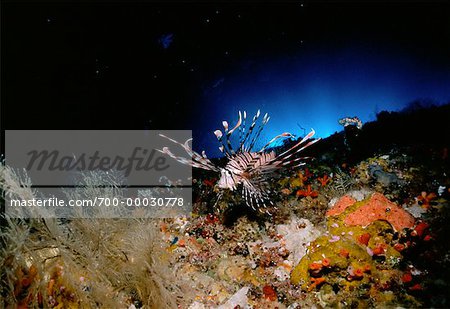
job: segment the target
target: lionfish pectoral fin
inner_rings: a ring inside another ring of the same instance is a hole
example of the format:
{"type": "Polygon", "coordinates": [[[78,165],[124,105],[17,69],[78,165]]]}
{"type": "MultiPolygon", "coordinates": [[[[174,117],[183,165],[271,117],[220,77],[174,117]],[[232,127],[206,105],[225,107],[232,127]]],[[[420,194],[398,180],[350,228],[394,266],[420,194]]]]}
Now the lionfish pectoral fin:
{"type": "Polygon", "coordinates": [[[265,177],[261,176],[253,180],[247,180],[242,183],[243,187],[242,196],[245,200],[247,206],[255,210],[263,211],[269,207],[273,206],[273,203],[269,196],[270,191],[265,184],[265,177]]]}
{"type": "Polygon", "coordinates": [[[158,134],[162,137],[165,138],[178,145],[182,147],[191,158],[192,159],[188,159],[183,157],[177,156],[171,152],[169,148],[164,146],[162,150],[156,149],[156,150],[169,156],[179,162],[183,164],[202,169],[214,171],[219,171],[219,169],[207,158],[205,153],[203,151],[202,155],[198,154],[197,152],[193,151],[189,144],[192,140],[192,138],[187,139],[184,144],[177,141],[162,134],[158,134]]]}

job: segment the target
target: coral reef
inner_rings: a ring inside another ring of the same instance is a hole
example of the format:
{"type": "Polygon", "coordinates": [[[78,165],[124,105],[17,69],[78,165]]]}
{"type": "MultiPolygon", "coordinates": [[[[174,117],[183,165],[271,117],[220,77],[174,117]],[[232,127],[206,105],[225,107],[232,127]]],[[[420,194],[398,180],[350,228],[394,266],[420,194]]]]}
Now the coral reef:
{"type": "MultiPolygon", "coordinates": [[[[193,216],[161,219],[125,219],[21,220],[5,217],[1,230],[1,301],[4,308],[26,308],[30,307],[61,308],[93,307],[100,308],[335,308],[449,307],[450,271],[450,206],[448,146],[437,143],[434,136],[434,144],[388,144],[373,123],[365,123],[351,143],[368,146],[360,150],[345,145],[343,135],[334,135],[313,147],[319,152],[305,169],[288,169],[267,180],[268,189],[275,193],[270,199],[274,205],[272,216],[252,210],[241,196],[227,192],[218,200],[217,176],[205,171],[193,171],[193,216]]],[[[35,194],[28,181],[2,165],[0,182],[3,191],[23,197],[31,197],[35,194]]],[[[382,124],[395,129],[396,115],[385,115],[382,124]]],[[[86,182],[90,184],[100,182],[96,175],[88,175],[86,182]]],[[[97,191],[90,189],[75,194],[94,195],[97,191]]]]}
{"type": "Polygon", "coordinates": [[[396,231],[403,232],[408,230],[413,234],[424,229],[421,224],[417,225],[415,230],[410,230],[414,225],[414,220],[411,215],[378,193],[374,193],[367,198],[359,202],[347,195],[338,200],[328,212],[327,232],[312,242],[308,248],[308,253],[293,270],[291,274],[291,283],[300,286],[302,290],[311,291],[319,290],[322,297],[326,296],[328,306],[344,306],[348,305],[361,307],[374,306],[393,306],[401,304],[412,306],[417,306],[418,302],[407,294],[401,285],[411,282],[412,278],[410,273],[405,273],[399,268],[403,259],[401,239],[396,237],[396,231]],[[393,210],[394,216],[386,215],[386,208],[393,210]]]}

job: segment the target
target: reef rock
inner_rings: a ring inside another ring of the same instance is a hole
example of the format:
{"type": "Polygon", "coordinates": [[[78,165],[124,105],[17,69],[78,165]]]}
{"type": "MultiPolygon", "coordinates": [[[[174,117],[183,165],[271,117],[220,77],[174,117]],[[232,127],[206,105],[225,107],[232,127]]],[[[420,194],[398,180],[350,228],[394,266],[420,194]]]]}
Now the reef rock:
{"type": "Polygon", "coordinates": [[[288,258],[296,265],[300,260],[306,253],[306,245],[315,239],[320,235],[320,231],[307,219],[300,219],[296,216],[292,216],[288,224],[281,224],[277,226],[277,233],[283,236],[286,248],[291,254],[288,258]]]}

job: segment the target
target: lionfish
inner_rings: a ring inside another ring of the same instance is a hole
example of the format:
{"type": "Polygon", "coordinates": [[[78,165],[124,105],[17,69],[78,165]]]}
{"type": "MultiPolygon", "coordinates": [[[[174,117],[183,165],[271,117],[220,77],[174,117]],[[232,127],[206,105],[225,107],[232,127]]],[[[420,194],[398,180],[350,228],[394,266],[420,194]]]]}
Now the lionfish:
{"type": "Polygon", "coordinates": [[[193,167],[220,173],[220,178],[217,183],[218,188],[234,191],[241,187],[242,197],[248,206],[255,210],[267,209],[268,204],[274,206],[269,197],[270,191],[268,184],[268,179],[273,172],[287,167],[294,168],[305,164],[306,157],[299,157],[295,155],[321,139],[311,139],[315,133],[314,129],[302,139],[286,150],[278,154],[268,150],[270,145],[280,138],[295,138],[289,131],[274,137],[258,151],[254,151],[253,149],[264,127],[268,122],[270,118],[266,112],[259,126],[255,129],[257,123],[260,116],[260,109],[254,116],[248,130],[246,131],[246,123],[247,113],[239,111],[239,118],[235,126],[230,129],[227,121],[221,122],[225,131],[217,130],[213,132],[220,144],[219,150],[228,158],[225,167],[220,167],[211,162],[207,157],[204,150],[201,154],[194,151],[189,144],[193,138],[188,139],[184,144],[170,138],[162,134],[161,136],[182,147],[192,159],[176,156],[166,147],[159,151],[168,155],[179,162],[193,167]],[[237,129],[239,133],[239,144],[238,148],[233,148],[230,137],[237,129]]]}

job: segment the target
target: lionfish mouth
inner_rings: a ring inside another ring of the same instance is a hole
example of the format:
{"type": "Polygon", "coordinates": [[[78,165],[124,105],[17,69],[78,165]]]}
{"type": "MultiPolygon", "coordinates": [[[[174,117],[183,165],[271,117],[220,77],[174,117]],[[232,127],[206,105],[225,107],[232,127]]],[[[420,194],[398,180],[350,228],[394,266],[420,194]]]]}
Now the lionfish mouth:
{"type": "Polygon", "coordinates": [[[219,188],[234,191],[241,187],[242,197],[249,207],[267,212],[268,205],[275,206],[269,196],[271,192],[268,186],[268,179],[274,171],[286,168],[295,168],[304,165],[307,157],[297,156],[302,151],[321,139],[312,139],[315,133],[314,129],[302,139],[286,150],[278,154],[273,151],[269,151],[269,146],[279,139],[294,137],[291,133],[285,132],[274,137],[259,150],[254,152],[253,148],[257,142],[264,127],[268,122],[270,118],[267,113],[263,117],[261,122],[257,125],[260,114],[259,109],[254,116],[247,131],[246,126],[247,113],[239,111],[239,118],[235,126],[230,130],[227,121],[222,121],[223,131],[217,130],[213,132],[220,144],[219,150],[227,159],[226,167],[219,167],[211,162],[207,157],[205,151],[200,154],[194,151],[189,144],[192,139],[188,139],[183,144],[162,134],[159,135],[182,147],[191,158],[189,159],[174,155],[167,146],[159,151],[171,157],[179,162],[193,167],[220,173],[220,178],[217,183],[219,188]],[[230,137],[237,129],[239,133],[239,145],[233,149],[230,137]]]}

